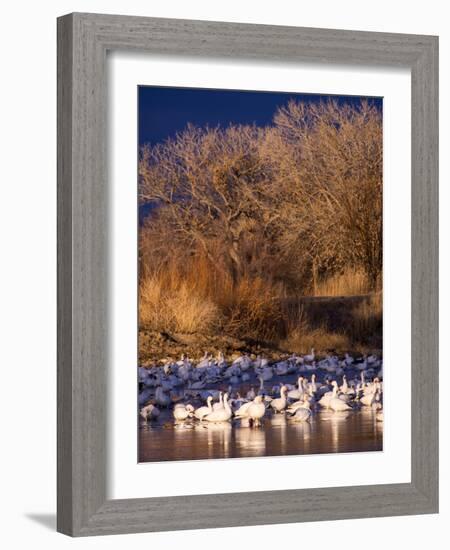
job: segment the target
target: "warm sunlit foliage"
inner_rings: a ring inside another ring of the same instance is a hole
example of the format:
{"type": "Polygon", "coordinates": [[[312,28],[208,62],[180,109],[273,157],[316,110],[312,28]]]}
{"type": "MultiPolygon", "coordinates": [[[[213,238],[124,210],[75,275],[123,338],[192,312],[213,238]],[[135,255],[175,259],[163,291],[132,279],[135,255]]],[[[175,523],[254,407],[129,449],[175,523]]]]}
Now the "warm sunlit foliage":
{"type": "Polygon", "coordinates": [[[363,294],[376,291],[381,287],[382,253],[382,117],[376,108],[364,102],[358,107],[334,103],[306,104],[292,102],[275,113],[273,125],[267,127],[231,126],[226,129],[188,127],[173,139],[159,145],[141,149],[139,166],[140,202],[152,204],[152,208],[140,231],[140,322],[159,329],[187,332],[224,330],[229,333],[268,338],[284,338],[295,329],[283,306],[285,301],[307,295],[363,294]]]}

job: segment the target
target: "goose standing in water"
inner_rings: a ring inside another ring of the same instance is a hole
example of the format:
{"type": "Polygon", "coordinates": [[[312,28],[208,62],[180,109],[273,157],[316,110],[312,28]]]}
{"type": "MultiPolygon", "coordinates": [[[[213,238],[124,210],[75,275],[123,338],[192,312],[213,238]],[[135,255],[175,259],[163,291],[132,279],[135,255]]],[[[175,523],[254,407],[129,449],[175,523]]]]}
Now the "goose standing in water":
{"type": "Polygon", "coordinates": [[[291,421],[292,420],[296,422],[305,422],[309,421],[311,417],[311,413],[309,401],[304,401],[302,405],[297,408],[294,413],[291,417],[291,421]]]}
{"type": "Polygon", "coordinates": [[[213,412],[212,404],[212,400],[213,400],[212,396],[208,396],[207,401],[207,405],[205,406],[200,407],[195,410],[194,413],[195,418],[196,418],[201,421],[202,420],[204,416],[213,412]]]}
{"type": "Polygon", "coordinates": [[[213,410],[213,412],[203,417],[203,420],[210,422],[226,422],[230,420],[232,416],[232,412],[229,406],[228,401],[228,393],[225,393],[223,400],[223,408],[217,410],[213,410]]]}
{"type": "Polygon", "coordinates": [[[338,390],[338,386],[336,381],[332,381],[333,388],[333,392],[328,405],[334,412],[338,412],[351,410],[351,407],[343,400],[339,398],[337,394],[338,390]]]}
{"type": "Polygon", "coordinates": [[[173,411],[173,415],[176,421],[181,422],[187,420],[187,418],[191,417],[194,410],[194,409],[191,404],[190,406],[189,404],[185,406],[186,405],[181,405],[176,405],[173,411]]]}
{"type": "Polygon", "coordinates": [[[276,413],[282,412],[286,407],[287,403],[286,394],[287,388],[283,385],[280,390],[280,398],[274,399],[270,402],[270,406],[273,408],[276,413]]]}
{"type": "Polygon", "coordinates": [[[333,391],[325,391],[322,395],[318,402],[323,408],[330,408],[330,402],[333,397],[333,391]]]}
{"type": "Polygon", "coordinates": [[[297,383],[298,387],[297,389],[290,390],[286,396],[290,399],[302,399],[304,393],[304,389],[303,385],[304,379],[301,375],[298,379],[297,383]]]}
{"type": "Polygon", "coordinates": [[[255,397],[254,401],[250,403],[247,412],[247,417],[252,421],[254,426],[256,427],[261,425],[261,420],[265,414],[265,405],[261,395],[255,397]]]}
{"type": "Polygon", "coordinates": [[[253,402],[253,400],[242,404],[239,408],[235,413],[235,417],[239,419],[246,418],[248,417],[248,410],[251,405],[253,402]]]}
{"type": "Polygon", "coordinates": [[[369,407],[373,405],[376,399],[378,391],[380,390],[380,386],[379,382],[377,378],[375,378],[374,382],[365,386],[367,387],[363,388],[363,395],[360,399],[361,404],[369,407]]]}

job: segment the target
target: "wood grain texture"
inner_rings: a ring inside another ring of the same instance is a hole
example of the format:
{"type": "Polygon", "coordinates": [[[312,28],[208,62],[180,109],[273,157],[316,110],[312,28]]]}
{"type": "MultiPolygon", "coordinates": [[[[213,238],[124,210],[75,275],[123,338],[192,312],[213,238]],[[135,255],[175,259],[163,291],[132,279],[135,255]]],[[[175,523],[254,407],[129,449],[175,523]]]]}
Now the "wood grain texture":
{"type": "Polygon", "coordinates": [[[438,510],[438,347],[438,38],[430,36],[377,33],[88,14],[71,14],[58,19],[58,531],[75,536],[265,524],[395,515],[432,513],[438,510]],[[123,500],[106,500],[107,458],[106,454],[107,406],[105,395],[108,367],[108,213],[109,195],[106,168],[106,51],[124,49],[180,56],[208,56],[286,62],[316,62],[410,67],[412,75],[412,397],[415,403],[420,394],[420,406],[412,407],[412,483],[401,484],[123,500]]]}

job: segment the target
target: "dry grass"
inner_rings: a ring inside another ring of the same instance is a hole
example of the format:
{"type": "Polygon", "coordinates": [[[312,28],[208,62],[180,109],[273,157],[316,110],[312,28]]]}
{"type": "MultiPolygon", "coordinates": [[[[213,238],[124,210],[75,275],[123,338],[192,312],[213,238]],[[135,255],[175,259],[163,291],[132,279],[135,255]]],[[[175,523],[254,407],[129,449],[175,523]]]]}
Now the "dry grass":
{"type": "Polygon", "coordinates": [[[382,329],[382,309],[383,305],[381,292],[378,292],[371,295],[354,308],[353,313],[354,323],[353,321],[352,331],[354,340],[363,340],[378,334],[381,335],[382,329]]]}
{"type": "Polygon", "coordinates": [[[243,276],[237,285],[233,284],[227,271],[213,267],[204,257],[198,256],[180,264],[173,262],[169,265],[159,267],[153,274],[144,276],[140,283],[140,293],[139,308],[141,325],[154,330],[185,333],[223,331],[229,335],[259,339],[271,339],[276,338],[282,318],[278,292],[275,286],[258,277],[243,276]]]}
{"type": "Polygon", "coordinates": [[[353,270],[349,269],[342,273],[331,276],[321,281],[316,285],[314,296],[345,296],[360,295],[368,293],[370,290],[370,285],[366,274],[361,270],[353,270]]]}
{"type": "Polygon", "coordinates": [[[216,269],[203,257],[197,256],[181,263],[161,266],[151,275],[147,274],[141,281],[139,306],[141,327],[172,333],[229,335],[241,338],[270,342],[288,352],[305,353],[313,347],[317,350],[350,350],[368,346],[374,348],[381,347],[382,313],[382,292],[361,296],[365,283],[360,273],[354,272],[330,279],[320,287],[320,292],[338,295],[287,299],[282,298],[284,289],[258,276],[244,275],[238,283],[234,286],[226,270],[216,269]],[[350,291],[355,295],[347,296],[350,291]]]}
{"type": "Polygon", "coordinates": [[[192,291],[185,281],[177,285],[171,284],[167,285],[163,277],[154,276],[147,279],[141,284],[139,306],[140,324],[161,331],[189,333],[202,332],[212,332],[220,323],[220,311],[215,303],[192,291]]]}
{"type": "Polygon", "coordinates": [[[288,352],[303,353],[308,353],[313,347],[317,350],[340,349],[348,349],[349,345],[349,339],[345,334],[329,330],[326,325],[326,319],[322,318],[321,323],[317,326],[311,326],[311,321],[306,311],[304,304],[300,302],[296,302],[285,305],[284,310],[285,328],[286,336],[280,343],[280,348],[288,352]]]}
{"type": "Polygon", "coordinates": [[[328,331],[325,327],[313,329],[300,329],[292,331],[287,338],[280,342],[280,348],[285,351],[291,353],[297,353],[301,354],[308,353],[313,348],[322,352],[328,350],[337,350],[341,351],[350,349],[350,340],[346,334],[328,331]]]}
{"type": "Polygon", "coordinates": [[[299,353],[305,353],[313,347],[320,351],[333,350],[342,352],[350,350],[363,351],[378,349],[382,348],[382,294],[380,292],[361,296],[319,297],[310,297],[287,301],[283,307],[283,316],[285,323],[285,338],[281,339],[280,346],[283,350],[299,353]]]}
{"type": "Polygon", "coordinates": [[[275,288],[259,277],[254,278],[244,277],[234,289],[230,287],[229,294],[220,296],[220,301],[224,307],[223,310],[227,318],[225,329],[228,333],[240,337],[245,336],[257,339],[275,339],[281,328],[282,316],[279,297],[275,288]]]}

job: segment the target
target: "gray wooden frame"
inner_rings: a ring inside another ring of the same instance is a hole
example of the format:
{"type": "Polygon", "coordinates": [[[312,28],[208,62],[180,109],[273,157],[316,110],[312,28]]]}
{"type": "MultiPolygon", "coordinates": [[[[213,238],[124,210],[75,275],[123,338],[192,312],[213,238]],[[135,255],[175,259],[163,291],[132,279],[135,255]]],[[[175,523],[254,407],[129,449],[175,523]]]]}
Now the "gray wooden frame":
{"type": "Polygon", "coordinates": [[[380,516],[434,513],[438,508],[438,37],[427,36],[363,32],[75,13],[58,18],[58,496],[58,531],[74,536],[282,523],[380,516]],[[162,54],[348,64],[381,65],[409,67],[412,73],[412,397],[412,483],[226,494],[119,500],[107,500],[106,436],[107,408],[105,394],[108,366],[108,260],[108,185],[106,169],[106,51],[126,49],[162,54]]]}

